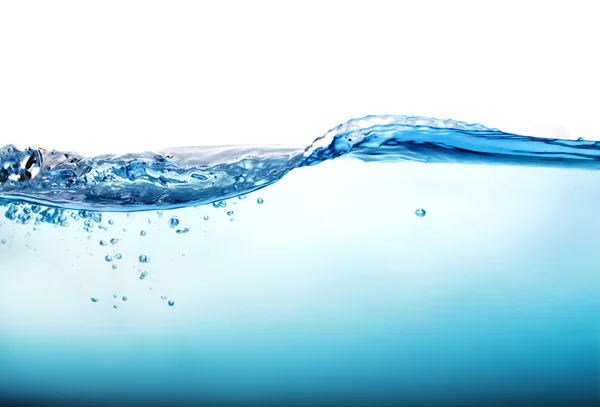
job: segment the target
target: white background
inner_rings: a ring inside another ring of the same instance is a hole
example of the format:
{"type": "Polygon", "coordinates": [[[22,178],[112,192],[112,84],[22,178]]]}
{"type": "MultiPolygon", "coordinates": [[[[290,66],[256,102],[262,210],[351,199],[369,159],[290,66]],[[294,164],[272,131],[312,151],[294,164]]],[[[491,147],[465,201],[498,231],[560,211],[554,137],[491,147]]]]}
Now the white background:
{"type": "Polygon", "coordinates": [[[478,123],[517,133],[549,137],[600,139],[597,127],[600,23],[594,2],[470,2],[266,2],[118,1],[0,1],[0,143],[70,150],[85,154],[118,153],[190,145],[247,143],[306,144],[338,124],[355,117],[387,113],[431,116],[478,123]]]}

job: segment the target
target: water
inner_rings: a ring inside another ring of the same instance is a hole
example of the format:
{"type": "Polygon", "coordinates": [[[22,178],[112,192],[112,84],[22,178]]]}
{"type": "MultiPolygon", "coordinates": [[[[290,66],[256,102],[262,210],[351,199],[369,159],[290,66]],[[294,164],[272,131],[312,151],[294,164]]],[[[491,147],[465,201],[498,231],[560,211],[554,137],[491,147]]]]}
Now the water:
{"type": "Polygon", "coordinates": [[[248,146],[176,149],[164,152],[90,158],[43,150],[2,149],[0,239],[0,345],[0,400],[58,400],[66,402],[133,403],[319,403],[458,405],[474,402],[503,405],[522,401],[575,404],[600,400],[600,267],[597,211],[600,145],[595,141],[538,139],[458,122],[396,116],[356,119],[333,129],[308,148],[248,146]]]}

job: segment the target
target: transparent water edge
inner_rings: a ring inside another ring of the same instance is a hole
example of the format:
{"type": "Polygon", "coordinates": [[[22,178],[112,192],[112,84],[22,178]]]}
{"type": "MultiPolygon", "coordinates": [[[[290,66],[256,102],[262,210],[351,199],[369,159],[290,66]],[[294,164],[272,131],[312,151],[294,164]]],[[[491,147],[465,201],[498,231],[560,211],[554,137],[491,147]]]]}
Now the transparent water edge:
{"type": "Polygon", "coordinates": [[[0,197],[0,400],[97,404],[197,404],[299,403],[304,404],[513,405],[522,402],[567,405],[596,404],[600,399],[600,258],[596,255],[600,225],[595,202],[599,201],[596,142],[528,138],[458,122],[391,116],[355,120],[337,127],[307,148],[243,147],[191,149],[155,154],[85,158],[38,150],[3,149],[0,197]],[[29,157],[39,154],[40,171],[35,174],[29,157]]]}

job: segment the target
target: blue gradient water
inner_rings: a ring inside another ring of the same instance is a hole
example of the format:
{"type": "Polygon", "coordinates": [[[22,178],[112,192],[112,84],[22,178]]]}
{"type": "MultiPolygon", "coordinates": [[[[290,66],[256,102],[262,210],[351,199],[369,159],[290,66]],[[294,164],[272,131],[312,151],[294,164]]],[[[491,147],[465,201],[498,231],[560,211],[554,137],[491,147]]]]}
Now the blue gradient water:
{"type": "Polygon", "coordinates": [[[199,404],[206,403],[327,403],[437,405],[536,403],[575,405],[599,401],[600,261],[597,252],[600,221],[597,215],[600,145],[596,142],[531,138],[458,122],[400,116],[373,116],[339,125],[307,148],[245,146],[175,149],[161,153],[87,158],[74,154],[6,147],[1,150],[0,287],[0,399],[27,402],[199,404]]]}

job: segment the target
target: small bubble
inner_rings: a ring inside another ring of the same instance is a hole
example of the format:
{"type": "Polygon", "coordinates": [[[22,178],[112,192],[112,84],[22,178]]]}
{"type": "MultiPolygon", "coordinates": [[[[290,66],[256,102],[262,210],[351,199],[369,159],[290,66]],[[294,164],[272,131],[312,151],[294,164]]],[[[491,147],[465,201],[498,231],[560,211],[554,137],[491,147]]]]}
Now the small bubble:
{"type": "Polygon", "coordinates": [[[159,218],[163,216],[164,212],[165,211],[157,211],[157,214],[159,218]]]}
{"type": "Polygon", "coordinates": [[[163,300],[167,298],[167,296],[163,296],[165,295],[161,296],[161,300],[162,298],[163,300]]]}
{"type": "Polygon", "coordinates": [[[169,306],[172,307],[174,306],[175,302],[173,300],[169,300],[168,303],[169,306]]]}
{"type": "Polygon", "coordinates": [[[140,232],[140,236],[146,236],[146,232],[143,230],[141,231],[140,232]]]}
{"type": "Polygon", "coordinates": [[[104,240],[100,240],[99,244],[102,246],[106,246],[108,245],[104,240]]]}
{"type": "Polygon", "coordinates": [[[123,232],[127,232],[127,228],[123,228],[122,230],[123,232]]]}
{"type": "Polygon", "coordinates": [[[259,197],[258,199],[257,197],[257,203],[259,204],[263,204],[264,200],[263,199],[259,197]]]}
{"type": "Polygon", "coordinates": [[[115,264],[113,264],[112,267],[112,269],[117,269],[117,265],[115,264]]]}
{"type": "Polygon", "coordinates": [[[424,217],[426,215],[426,211],[423,209],[419,209],[415,211],[416,216],[420,217],[424,217]]]}
{"type": "Polygon", "coordinates": [[[189,227],[185,227],[187,228],[181,229],[176,230],[176,233],[179,234],[184,234],[190,231],[189,227]]]}
{"type": "Polygon", "coordinates": [[[114,224],[114,220],[111,219],[108,221],[109,225],[113,225],[114,224]]]}
{"type": "Polygon", "coordinates": [[[119,295],[115,294],[114,293],[113,298],[117,298],[118,296],[119,295]]]}
{"type": "Polygon", "coordinates": [[[123,301],[127,301],[128,297],[127,296],[123,296],[122,299],[123,301]]]}
{"type": "Polygon", "coordinates": [[[6,239],[2,239],[2,244],[6,244],[7,243],[6,239]]]}
{"type": "Polygon", "coordinates": [[[120,253],[116,253],[114,257],[114,258],[118,260],[122,259],[122,255],[120,253]]]}
{"type": "Polygon", "coordinates": [[[214,202],[213,205],[214,208],[224,208],[228,205],[227,204],[225,200],[221,200],[221,201],[214,202]]]}
{"type": "Polygon", "coordinates": [[[108,255],[107,256],[106,254],[105,259],[107,262],[111,262],[113,260],[112,256],[108,255]]]}
{"type": "Polygon", "coordinates": [[[169,224],[171,228],[174,228],[179,225],[179,221],[177,217],[173,216],[169,221],[169,224]]]}
{"type": "Polygon", "coordinates": [[[247,197],[247,195],[241,195],[237,198],[240,200],[245,200],[247,197]]]}
{"type": "Polygon", "coordinates": [[[114,245],[115,244],[119,242],[119,239],[115,238],[112,238],[110,241],[110,243],[114,245]]]}
{"type": "Polygon", "coordinates": [[[95,303],[98,302],[98,299],[94,297],[93,298],[92,296],[91,301],[95,303]]]}
{"type": "Polygon", "coordinates": [[[119,307],[115,304],[114,306],[113,304],[113,308],[116,309],[119,307]]]}
{"type": "Polygon", "coordinates": [[[145,263],[149,262],[149,258],[145,255],[140,255],[139,258],[139,262],[141,263],[145,263]]]}
{"type": "Polygon", "coordinates": [[[235,219],[233,217],[229,219],[231,223],[232,222],[235,220],[235,219]]]}
{"type": "Polygon", "coordinates": [[[228,216],[232,216],[234,213],[234,211],[228,211],[227,214],[228,216]]]}
{"type": "Polygon", "coordinates": [[[209,216],[204,216],[204,218],[202,218],[206,221],[209,220],[209,216]]]}

